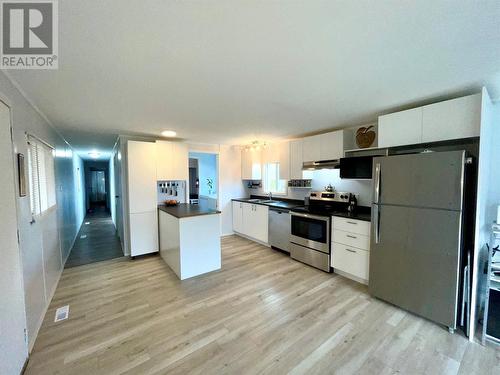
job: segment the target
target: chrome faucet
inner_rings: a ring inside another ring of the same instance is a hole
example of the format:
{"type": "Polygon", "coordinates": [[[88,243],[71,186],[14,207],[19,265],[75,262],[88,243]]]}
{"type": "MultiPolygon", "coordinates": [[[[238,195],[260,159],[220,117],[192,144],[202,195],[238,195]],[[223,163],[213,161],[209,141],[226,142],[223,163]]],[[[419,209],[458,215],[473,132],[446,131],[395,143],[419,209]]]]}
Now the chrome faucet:
{"type": "Polygon", "coordinates": [[[269,200],[272,200],[272,192],[269,192],[269,200]]]}

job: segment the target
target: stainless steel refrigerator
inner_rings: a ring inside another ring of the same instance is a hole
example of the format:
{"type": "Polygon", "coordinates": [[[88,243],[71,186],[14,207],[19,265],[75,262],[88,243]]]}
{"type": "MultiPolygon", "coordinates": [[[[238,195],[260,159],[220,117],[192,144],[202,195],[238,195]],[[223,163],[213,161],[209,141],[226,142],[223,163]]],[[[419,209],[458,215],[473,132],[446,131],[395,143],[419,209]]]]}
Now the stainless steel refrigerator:
{"type": "Polygon", "coordinates": [[[460,272],[463,242],[464,183],[466,156],[465,151],[449,151],[380,157],[373,158],[373,180],[374,184],[372,214],[372,225],[369,282],[369,290],[372,295],[428,319],[446,326],[452,331],[456,328],[461,274],[460,272]]]}

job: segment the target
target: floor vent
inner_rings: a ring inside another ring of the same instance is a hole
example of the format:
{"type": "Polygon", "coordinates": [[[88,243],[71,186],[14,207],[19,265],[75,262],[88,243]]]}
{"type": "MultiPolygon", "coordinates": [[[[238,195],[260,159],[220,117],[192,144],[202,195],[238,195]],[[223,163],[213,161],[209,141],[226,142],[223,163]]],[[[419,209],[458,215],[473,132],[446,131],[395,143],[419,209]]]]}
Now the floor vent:
{"type": "Polygon", "coordinates": [[[68,305],[61,307],[56,310],[54,322],[58,322],[67,319],[69,315],[69,305],[68,305]]]}
{"type": "Polygon", "coordinates": [[[84,239],[87,238],[87,235],[82,235],[81,234],[80,239],[84,239]]]}

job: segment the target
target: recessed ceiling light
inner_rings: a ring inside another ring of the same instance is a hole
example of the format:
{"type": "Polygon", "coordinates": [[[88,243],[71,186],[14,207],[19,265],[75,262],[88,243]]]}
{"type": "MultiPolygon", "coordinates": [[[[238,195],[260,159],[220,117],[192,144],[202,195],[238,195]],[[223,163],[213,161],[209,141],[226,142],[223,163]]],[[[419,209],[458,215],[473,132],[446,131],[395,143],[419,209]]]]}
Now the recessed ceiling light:
{"type": "Polygon", "coordinates": [[[169,130],[164,130],[166,131],[162,131],[161,135],[165,137],[176,137],[177,133],[175,131],[169,130]]]}
{"type": "Polygon", "coordinates": [[[96,159],[100,156],[100,153],[96,150],[93,150],[87,154],[91,157],[91,158],[96,159]]]}

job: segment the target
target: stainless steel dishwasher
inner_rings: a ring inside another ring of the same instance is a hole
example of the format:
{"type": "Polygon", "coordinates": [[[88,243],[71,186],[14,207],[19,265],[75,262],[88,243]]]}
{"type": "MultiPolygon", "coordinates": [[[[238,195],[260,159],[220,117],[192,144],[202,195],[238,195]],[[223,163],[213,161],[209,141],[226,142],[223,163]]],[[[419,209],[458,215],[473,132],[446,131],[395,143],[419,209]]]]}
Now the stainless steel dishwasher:
{"type": "Polygon", "coordinates": [[[269,244],[273,247],[285,251],[289,253],[291,224],[290,221],[290,215],[289,210],[285,209],[270,207],[269,210],[269,244]]]}

